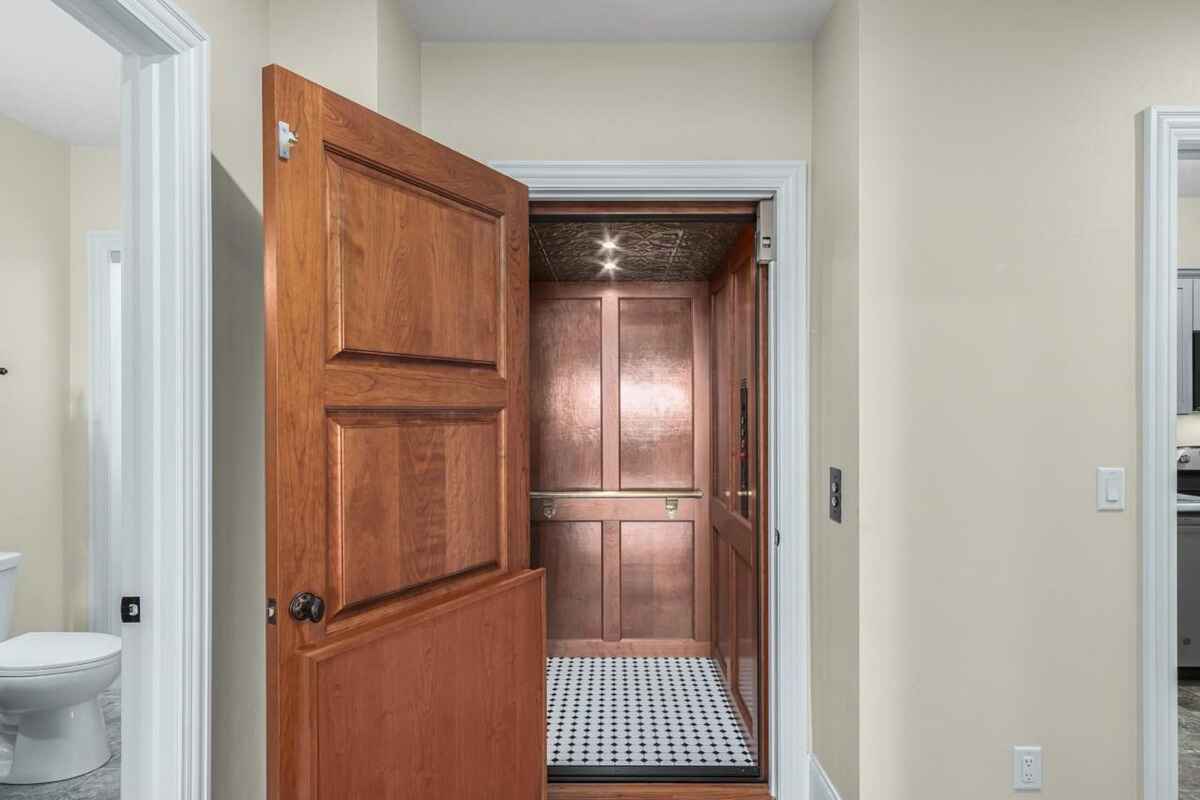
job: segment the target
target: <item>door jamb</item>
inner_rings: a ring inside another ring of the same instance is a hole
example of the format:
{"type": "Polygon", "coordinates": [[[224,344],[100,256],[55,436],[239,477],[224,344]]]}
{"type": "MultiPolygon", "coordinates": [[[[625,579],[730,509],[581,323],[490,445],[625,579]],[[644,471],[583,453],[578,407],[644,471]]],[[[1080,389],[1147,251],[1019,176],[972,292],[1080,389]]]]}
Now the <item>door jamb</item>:
{"type": "Polygon", "coordinates": [[[1152,107],[1142,113],[1139,133],[1142,165],[1140,236],[1140,378],[1139,407],[1140,471],[1139,523],[1141,538],[1141,733],[1142,795],[1145,800],[1176,800],[1178,793],[1177,669],[1177,520],[1175,504],[1175,470],[1177,391],[1177,313],[1176,295],[1178,252],[1178,154],[1181,144],[1200,146],[1200,107],[1152,107]]]}
{"type": "Polygon", "coordinates": [[[113,334],[120,324],[120,305],[112,303],[113,291],[122,291],[123,281],[114,286],[113,271],[123,263],[111,261],[111,253],[122,251],[122,235],[119,230],[109,231],[90,231],[86,234],[89,354],[88,365],[88,484],[89,624],[90,631],[120,635],[120,620],[114,585],[117,577],[114,560],[118,557],[120,542],[114,542],[114,535],[122,530],[119,475],[120,405],[113,402],[114,392],[119,397],[121,371],[113,361],[113,334]]]}
{"type": "Polygon", "coordinates": [[[781,532],[781,544],[769,554],[770,656],[770,789],[773,797],[808,798],[810,739],[810,653],[808,491],[780,493],[781,475],[789,475],[789,485],[808,486],[809,354],[810,304],[808,246],[807,163],[799,161],[578,162],[530,161],[497,161],[489,165],[529,186],[530,200],[744,200],[775,199],[777,253],[769,283],[769,457],[774,473],[769,481],[769,531],[781,532]]]}
{"type": "Polygon", "coordinates": [[[121,110],[121,190],[123,242],[122,487],[122,547],[119,582],[113,591],[142,597],[142,622],[122,627],[122,797],[126,800],[208,800],[210,793],[211,529],[211,159],[209,127],[209,47],[207,35],[171,0],[53,0],[57,5],[122,53],[121,110]]]}

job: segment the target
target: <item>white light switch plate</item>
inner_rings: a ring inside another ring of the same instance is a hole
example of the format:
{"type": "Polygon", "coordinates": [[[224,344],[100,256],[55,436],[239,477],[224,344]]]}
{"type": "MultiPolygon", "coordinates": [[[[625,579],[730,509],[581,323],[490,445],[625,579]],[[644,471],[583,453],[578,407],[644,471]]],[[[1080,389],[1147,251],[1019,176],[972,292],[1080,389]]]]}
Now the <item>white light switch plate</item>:
{"type": "Polygon", "coordinates": [[[1041,791],[1043,783],[1042,747],[1038,746],[1013,746],[1013,789],[1020,791],[1041,791]]]}
{"type": "Polygon", "coordinates": [[[1126,491],[1125,472],[1124,468],[1098,467],[1096,475],[1096,503],[1098,511],[1124,511],[1126,506],[1125,497],[1126,491]]]}

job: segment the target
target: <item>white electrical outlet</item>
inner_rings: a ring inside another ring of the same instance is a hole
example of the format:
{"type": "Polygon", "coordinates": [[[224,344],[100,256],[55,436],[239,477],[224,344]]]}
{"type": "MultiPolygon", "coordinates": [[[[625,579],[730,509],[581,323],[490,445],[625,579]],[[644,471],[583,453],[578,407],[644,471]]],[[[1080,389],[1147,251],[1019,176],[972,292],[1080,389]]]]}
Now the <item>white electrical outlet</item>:
{"type": "Polygon", "coordinates": [[[1020,791],[1037,791],[1042,788],[1043,780],[1042,748],[1038,746],[1013,746],[1013,764],[1014,770],[1013,789],[1020,791]]]}

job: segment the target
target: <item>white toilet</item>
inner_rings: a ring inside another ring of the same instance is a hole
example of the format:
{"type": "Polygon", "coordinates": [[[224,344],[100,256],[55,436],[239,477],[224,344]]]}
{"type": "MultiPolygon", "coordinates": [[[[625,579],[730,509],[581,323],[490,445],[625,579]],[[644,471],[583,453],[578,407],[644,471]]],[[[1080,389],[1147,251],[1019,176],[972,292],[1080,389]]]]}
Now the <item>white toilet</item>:
{"type": "Polygon", "coordinates": [[[115,681],[120,672],[121,638],[95,633],[28,633],[8,639],[16,577],[21,557],[19,553],[0,553],[0,784],[32,784],[63,780],[85,774],[105,764],[111,757],[98,695],[115,681]]]}

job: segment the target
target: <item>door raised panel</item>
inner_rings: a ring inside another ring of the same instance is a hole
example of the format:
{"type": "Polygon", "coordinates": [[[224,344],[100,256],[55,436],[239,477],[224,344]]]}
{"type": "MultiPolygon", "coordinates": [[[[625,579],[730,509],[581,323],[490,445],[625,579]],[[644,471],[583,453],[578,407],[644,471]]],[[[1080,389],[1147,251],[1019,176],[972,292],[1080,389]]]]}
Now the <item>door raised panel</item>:
{"type": "Polygon", "coordinates": [[[599,489],[602,485],[602,465],[601,302],[599,298],[539,299],[532,302],[530,324],[530,370],[532,391],[530,406],[532,485],[537,490],[599,489]]]}
{"type": "Polygon", "coordinates": [[[502,547],[499,524],[500,503],[499,426],[496,413],[410,415],[378,412],[334,415],[330,420],[330,488],[331,528],[330,537],[331,615],[335,618],[342,610],[498,563],[502,547]]]}
{"type": "Polygon", "coordinates": [[[333,153],[326,153],[327,202],[330,356],[345,352],[495,365],[498,357],[498,332],[503,234],[501,221],[495,216],[333,153]]]}
{"type": "Polygon", "coordinates": [[[693,397],[693,333],[692,302],[691,298],[621,298],[619,302],[620,436],[621,488],[691,488],[695,486],[694,466],[693,397]]]}
{"type": "Polygon", "coordinates": [[[602,524],[598,522],[537,522],[532,525],[534,567],[545,567],[547,576],[547,601],[549,636],[551,640],[570,639],[600,639],[602,635],[603,605],[602,524]]]}
{"type": "Polygon", "coordinates": [[[545,646],[541,572],[528,573],[421,616],[388,625],[319,649],[305,657],[312,674],[309,701],[316,724],[316,800],[451,798],[458,800],[534,799],[542,797],[545,775],[544,682],[545,646]]]}
{"type": "Polygon", "coordinates": [[[750,718],[751,731],[758,731],[758,682],[759,668],[757,579],[753,566],[742,559],[735,552],[733,556],[736,624],[736,664],[731,682],[750,718]]]}
{"type": "Polygon", "coordinates": [[[716,620],[716,644],[719,660],[727,679],[731,684],[733,648],[733,599],[732,570],[733,550],[721,537],[715,528],[713,538],[716,551],[715,590],[714,605],[716,620]]]}
{"type": "Polygon", "coordinates": [[[620,542],[621,574],[621,632],[623,638],[686,639],[693,637],[693,527],[691,522],[622,522],[620,542]]]}

